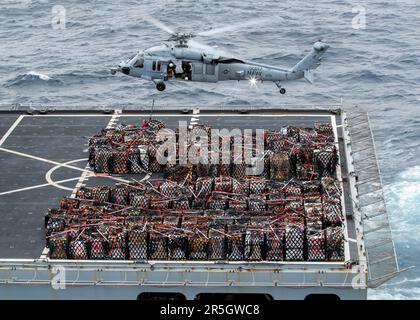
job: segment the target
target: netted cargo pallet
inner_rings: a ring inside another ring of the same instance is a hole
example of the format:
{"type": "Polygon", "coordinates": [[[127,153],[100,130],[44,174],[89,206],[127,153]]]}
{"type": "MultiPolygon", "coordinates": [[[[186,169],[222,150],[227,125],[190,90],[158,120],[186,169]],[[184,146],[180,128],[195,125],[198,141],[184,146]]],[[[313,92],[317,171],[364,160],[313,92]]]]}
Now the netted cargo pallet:
{"type": "Polygon", "coordinates": [[[187,259],[188,251],[188,239],[186,235],[178,233],[174,233],[169,236],[168,243],[168,259],[171,260],[185,260],[187,259]]]}
{"type": "Polygon", "coordinates": [[[232,197],[234,198],[230,199],[228,205],[230,210],[232,210],[236,212],[243,212],[247,211],[248,207],[248,202],[247,197],[232,197]]]}
{"type": "Polygon", "coordinates": [[[133,194],[131,197],[130,204],[132,207],[139,208],[147,209],[149,206],[149,198],[147,195],[141,194],[133,194]]]}
{"type": "Polygon", "coordinates": [[[208,237],[206,235],[207,231],[200,231],[195,234],[191,235],[188,239],[189,259],[192,260],[207,260],[208,258],[209,250],[209,246],[210,242],[208,237]]]}
{"type": "Polygon", "coordinates": [[[322,209],[322,205],[321,203],[311,202],[307,202],[304,206],[305,213],[306,219],[306,226],[308,229],[315,230],[321,230],[323,229],[324,221],[324,215],[322,209]]]}
{"type": "Polygon", "coordinates": [[[234,261],[241,261],[245,260],[244,257],[244,235],[242,234],[236,234],[238,235],[234,235],[227,237],[227,243],[226,248],[227,260],[234,261]]]}
{"type": "Polygon", "coordinates": [[[341,208],[341,203],[339,202],[328,201],[324,201],[322,205],[322,210],[324,218],[324,222],[326,226],[337,226],[341,225],[344,219],[341,208]]]}
{"type": "Polygon", "coordinates": [[[316,123],[315,125],[315,129],[317,133],[317,141],[322,142],[333,142],[334,140],[334,134],[332,125],[327,123],[316,123]]]}
{"type": "Polygon", "coordinates": [[[258,261],[265,260],[266,252],[266,247],[264,230],[265,224],[260,224],[254,223],[256,224],[251,225],[246,229],[244,241],[245,243],[245,248],[244,252],[245,260],[254,261],[258,261]]]}
{"type": "Polygon", "coordinates": [[[63,234],[64,235],[56,234],[48,239],[47,244],[50,250],[49,255],[51,259],[65,259],[69,258],[68,255],[68,240],[67,235],[63,234]]]}
{"type": "Polygon", "coordinates": [[[132,229],[128,231],[128,256],[130,260],[147,260],[147,253],[148,233],[142,225],[137,229],[132,229]]]}
{"type": "Polygon", "coordinates": [[[94,171],[98,173],[108,173],[112,172],[112,168],[111,166],[113,154],[111,149],[109,148],[95,148],[94,151],[94,171]]]}
{"type": "Polygon", "coordinates": [[[285,228],[285,243],[286,261],[304,261],[304,226],[301,224],[288,224],[285,228]]]}
{"type": "Polygon", "coordinates": [[[325,235],[324,231],[314,230],[309,230],[308,228],[307,235],[307,252],[308,256],[307,260],[310,261],[325,261],[326,257],[325,236],[325,235]]]}
{"type": "Polygon", "coordinates": [[[325,229],[326,239],[326,253],[328,261],[344,261],[344,236],[342,227],[330,227],[325,229]]]}
{"type": "Polygon", "coordinates": [[[314,150],[314,158],[319,177],[328,176],[332,176],[335,174],[337,162],[337,152],[335,146],[328,146],[314,150]]]}
{"type": "Polygon", "coordinates": [[[265,196],[261,195],[250,195],[248,202],[248,207],[250,212],[256,212],[254,213],[260,212],[264,212],[267,210],[266,199],[265,201],[265,196]]]}
{"type": "Polygon", "coordinates": [[[60,210],[54,210],[54,209],[49,211],[49,212],[46,216],[45,223],[46,233],[47,237],[53,233],[64,231],[66,224],[64,216],[64,211],[60,215],[60,210]]]}
{"type": "Polygon", "coordinates": [[[284,237],[285,233],[284,226],[275,225],[270,227],[265,231],[266,243],[266,260],[271,261],[283,261],[285,258],[285,241],[284,237]]]}
{"type": "Polygon", "coordinates": [[[102,260],[106,259],[107,255],[106,253],[108,250],[108,243],[106,239],[100,234],[96,234],[90,241],[90,259],[97,260],[102,260]]]}
{"type": "Polygon", "coordinates": [[[167,260],[168,258],[168,247],[169,237],[163,234],[156,230],[151,230],[153,231],[149,234],[148,251],[148,258],[151,260],[167,260]]]}
{"type": "Polygon", "coordinates": [[[275,152],[281,152],[279,151],[289,150],[292,145],[293,145],[293,141],[289,140],[289,139],[286,133],[282,131],[267,131],[266,134],[266,147],[271,150],[275,152]]]}
{"type": "Polygon", "coordinates": [[[289,154],[288,151],[281,151],[277,153],[273,153],[270,157],[270,178],[273,179],[286,179],[290,177],[292,173],[292,171],[289,154]]]}
{"type": "Polygon", "coordinates": [[[80,260],[84,260],[88,259],[88,256],[87,243],[81,239],[77,240],[78,239],[70,241],[69,246],[69,254],[71,258],[71,259],[80,260]]]}
{"type": "Polygon", "coordinates": [[[226,258],[226,240],[224,236],[216,235],[218,236],[210,236],[209,242],[209,246],[208,250],[209,252],[208,259],[211,260],[225,260],[226,258]]]}
{"type": "Polygon", "coordinates": [[[265,192],[266,191],[266,187],[267,181],[264,179],[250,179],[249,182],[249,193],[252,194],[261,194],[265,192]]]}
{"type": "Polygon", "coordinates": [[[109,243],[108,259],[115,260],[125,260],[126,258],[126,247],[125,234],[122,232],[119,233],[110,235],[108,239],[109,243]]]}
{"type": "Polygon", "coordinates": [[[111,202],[120,205],[127,205],[128,203],[128,192],[127,188],[123,185],[121,186],[117,186],[111,190],[111,202]]]}

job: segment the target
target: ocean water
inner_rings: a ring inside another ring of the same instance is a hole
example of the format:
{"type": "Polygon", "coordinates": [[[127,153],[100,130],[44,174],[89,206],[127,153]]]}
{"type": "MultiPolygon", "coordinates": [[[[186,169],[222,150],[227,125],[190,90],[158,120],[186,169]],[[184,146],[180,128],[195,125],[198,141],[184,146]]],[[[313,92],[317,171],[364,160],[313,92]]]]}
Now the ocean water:
{"type": "Polygon", "coordinates": [[[321,0],[310,4],[306,1],[187,0],[133,1],[76,0],[62,3],[62,7],[56,7],[57,1],[41,0],[0,0],[0,108],[8,108],[10,104],[83,108],[94,106],[123,106],[127,108],[150,105],[154,98],[157,105],[188,106],[199,104],[203,106],[217,106],[250,105],[273,106],[285,104],[335,104],[343,100],[345,110],[360,109],[369,110],[396,247],[401,267],[417,266],[369,293],[370,299],[420,299],[420,224],[419,220],[420,194],[420,32],[420,4],[419,0],[383,1],[345,1],[321,0]],[[111,77],[109,69],[139,50],[158,44],[167,38],[167,34],[141,19],[145,13],[161,20],[179,31],[189,32],[241,23],[257,18],[266,18],[263,23],[200,40],[227,50],[242,58],[280,66],[292,66],[308,52],[315,41],[321,39],[331,45],[317,73],[315,84],[311,85],[302,80],[285,84],[287,95],[280,95],[274,84],[266,83],[251,87],[247,82],[207,84],[193,83],[168,83],[166,91],[158,93],[151,83],[120,75],[111,77]],[[64,12],[64,18],[58,28],[54,18],[64,12]]]}

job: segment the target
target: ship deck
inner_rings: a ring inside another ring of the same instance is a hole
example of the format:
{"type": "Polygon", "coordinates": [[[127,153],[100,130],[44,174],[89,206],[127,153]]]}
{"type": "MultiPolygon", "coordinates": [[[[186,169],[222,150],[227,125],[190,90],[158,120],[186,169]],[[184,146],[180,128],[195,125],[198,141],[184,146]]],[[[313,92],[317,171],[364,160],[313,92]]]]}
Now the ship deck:
{"type": "MultiPolygon", "coordinates": [[[[87,165],[87,145],[88,137],[99,132],[102,128],[120,123],[141,123],[142,119],[150,118],[150,111],[116,111],[109,113],[98,111],[65,111],[35,112],[31,114],[19,112],[0,112],[0,212],[1,216],[0,249],[0,260],[33,259],[45,258],[45,241],[44,216],[49,208],[57,207],[62,196],[69,196],[82,186],[113,184],[120,178],[140,180],[147,177],[141,176],[93,175],[87,165]]],[[[352,216],[350,188],[346,178],[347,172],[341,129],[341,118],[336,110],[294,110],[272,109],[243,112],[202,110],[196,108],[188,111],[176,110],[155,110],[152,117],[164,121],[168,127],[176,127],[179,121],[186,121],[190,124],[197,123],[207,123],[219,128],[262,129],[272,129],[291,125],[296,126],[313,127],[316,122],[331,122],[334,128],[339,147],[341,167],[338,179],[343,181],[346,218],[346,261],[357,260],[356,232],[352,216]]]]}

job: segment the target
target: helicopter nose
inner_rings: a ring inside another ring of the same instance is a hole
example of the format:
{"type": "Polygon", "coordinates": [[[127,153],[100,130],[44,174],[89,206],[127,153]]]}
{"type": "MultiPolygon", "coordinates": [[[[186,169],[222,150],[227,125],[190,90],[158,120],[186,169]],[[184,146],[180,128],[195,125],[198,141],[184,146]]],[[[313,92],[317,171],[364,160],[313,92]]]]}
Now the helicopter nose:
{"type": "Polygon", "coordinates": [[[121,72],[127,75],[129,75],[130,71],[130,68],[128,67],[123,67],[122,69],[121,67],[121,72]]]}

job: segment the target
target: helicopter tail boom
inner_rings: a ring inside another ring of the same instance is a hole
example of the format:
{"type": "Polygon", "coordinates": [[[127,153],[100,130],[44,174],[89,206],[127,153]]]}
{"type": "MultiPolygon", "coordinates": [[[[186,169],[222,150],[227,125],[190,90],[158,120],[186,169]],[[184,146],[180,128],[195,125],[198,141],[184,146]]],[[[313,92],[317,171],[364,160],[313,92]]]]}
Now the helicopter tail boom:
{"type": "Polygon", "coordinates": [[[312,70],[317,68],[320,64],[322,55],[326,52],[329,47],[330,46],[320,41],[317,41],[313,46],[311,52],[307,55],[292,68],[291,72],[304,72],[304,76],[309,82],[313,82],[313,77],[312,70]]]}

